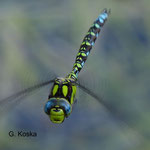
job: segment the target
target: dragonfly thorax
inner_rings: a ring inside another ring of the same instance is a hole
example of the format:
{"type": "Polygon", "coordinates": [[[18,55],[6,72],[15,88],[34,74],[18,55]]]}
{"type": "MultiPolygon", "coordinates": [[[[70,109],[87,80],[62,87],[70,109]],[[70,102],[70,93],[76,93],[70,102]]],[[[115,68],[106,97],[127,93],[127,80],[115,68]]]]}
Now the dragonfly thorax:
{"type": "Polygon", "coordinates": [[[52,88],[50,94],[48,98],[49,99],[53,97],[58,98],[63,98],[65,99],[72,105],[74,101],[74,99],[76,92],[76,84],[75,80],[74,80],[70,78],[65,78],[59,77],[57,78],[56,78],[52,88]]]}

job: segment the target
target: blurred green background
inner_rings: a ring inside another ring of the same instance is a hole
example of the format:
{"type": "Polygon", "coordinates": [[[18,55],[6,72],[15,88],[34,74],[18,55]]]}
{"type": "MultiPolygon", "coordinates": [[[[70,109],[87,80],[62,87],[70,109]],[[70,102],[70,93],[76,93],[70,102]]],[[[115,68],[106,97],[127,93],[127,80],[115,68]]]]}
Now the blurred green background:
{"type": "Polygon", "coordinates": [[[84,36],[93,22],[104,8],[111,8],[111,14],[108,20],[94,46],[83,69],[80,74],[80,80],[93,91],[104,98],[119,115],[120,119],[114,117],[104,109],[104,107],[87,94],[78,90],[77,97],[78,101],[71,115],[63,124],[59,125],[52,124],[47,116],[43,111],[43,107],[47,99],[50,86],[45,87],[25,99],[21,102],[12,102],[0,106],[0,149],[7,150],[19,150],[34,149],[38,150],[42,149],[49,150],[74,150],[78,149],[87,150],[150,150],[150,144],[150,69],[150,17],[149,0],[86,0],[28,0],[24,1],[14,0],[8,1],[0,0],[0,99],[7,97],[16,92],[44,80],[50,79],[51,74],[55,73],[59,76],[64,76],[71,71],[78,49],[84,36]],[[31,131],[37,133],[38,137],[9,137],[8,132],[12,130],[13,132],[24,131],[31,131]]]}

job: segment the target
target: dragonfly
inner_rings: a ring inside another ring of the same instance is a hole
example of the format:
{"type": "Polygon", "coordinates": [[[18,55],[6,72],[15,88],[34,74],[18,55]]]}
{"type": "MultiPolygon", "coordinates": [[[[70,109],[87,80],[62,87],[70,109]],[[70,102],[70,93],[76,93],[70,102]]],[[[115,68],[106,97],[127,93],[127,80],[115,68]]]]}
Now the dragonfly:
{"type": "Polygon", "coordinates": [[[27,88],[16,93],[0,101],[0,104],[8,102],[23,96],[24,95],[28,95],[36,90],[48,85],[53,84],[49,94],[48,99],[44,107],[44,110],[50,119],[52,123],[60,124],[63,123],[66,118],[69,117],[72,112],[72,109],[75,103],[76,99],[76,93],[77,87],[78,87],[97,100],[106,108],[109,110],[111,110],[109,105],[99,96],[98,96],[92,91],[87,87],[82,84],[78,81],[78,75],[81,70],[83,67],[92,48],[102,28],[107,20],[109,15],[110,15],[110,9],[104,9],[97,18],[89,29],[82,42],[76,57],[75,62],[73,65],[72,71],[69,74],[64,77],[56,77],[27,88]]]}

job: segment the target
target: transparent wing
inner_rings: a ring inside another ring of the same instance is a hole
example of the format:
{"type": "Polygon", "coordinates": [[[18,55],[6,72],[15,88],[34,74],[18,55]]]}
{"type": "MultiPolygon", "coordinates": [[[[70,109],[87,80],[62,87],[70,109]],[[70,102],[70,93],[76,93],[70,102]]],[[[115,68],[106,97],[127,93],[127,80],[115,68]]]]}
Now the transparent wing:
{"type": "Polygon", "coordinates": [[[84,91],[86,93],[91,96],[95,99],[102,105],[108,110],[106,111],[108,111],[116,117],[118,118],[119,117],[119,113],[109,104],[105,101],[104,101],[103,97],[99,94],[99,95],[96,94],[91,90],[83,84],[82,84],[79,82],[81,81],[77,82],[78,87],[84,91]]]}
{"type": "Polygon", "coordinates": [[[40,88],[50,84],[50,83],[54,82],[54,80],[50,80],[45,82],[40,83],[28,88],[18,92],[4,99],[0,100],[0,106],[2,106],[4,104],[14,100],[20,97],[25,96],[26,96],[30,93],[40,88]]]}
{"type": "Polygon", "coordinates": [[[115,120],[115,122],[118,122],[120,127],[123,129],[123,128],[127,128],[134,136],[138,136],[137,137],[145,140],[145,136],[139,131],[138,131],[126,123],[127,122],[123,120],[125,119],[122,119],[121,113],[114,108],[113,109],[112,105],[107,103],[103,98],[103,97],[100,96],[100,94],[98,95],[94,93],[94,92],[84,85],[79,82],[77,82],[77,86],[83,91],[87,94],[89,95],[98,101],[109,115],[110,115],[111,118],[115,120]]]}
{"type": "MultiPolygon", "coordinates": [[[[36,84],[30,87],[20,91],[8,97],[1,100],[0,101],[0,109],[4,107],[4,105],[5,105],[10,108],[12,109],[13,108],[16,106],[17,106],[18,103],[26,99],[24,98],[26,97],[33,93],[39,89],[41,89],[41,88],[46,86],[54,82],[54,79],[53,79],[51,80],[50,80],[36,84]]],[[[11,109],[6,109],[9,110],[11,109]]]]}

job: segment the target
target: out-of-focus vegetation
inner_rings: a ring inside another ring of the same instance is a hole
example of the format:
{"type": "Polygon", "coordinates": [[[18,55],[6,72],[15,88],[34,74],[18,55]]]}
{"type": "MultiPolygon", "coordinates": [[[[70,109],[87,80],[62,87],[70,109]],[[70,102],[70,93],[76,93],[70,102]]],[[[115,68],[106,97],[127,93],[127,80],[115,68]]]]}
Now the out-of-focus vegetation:
{"type": "Polygon", "coordinates": [[[52,124],[44,113],[43,106],[45,104],[50,87],[46,87],[35,93],[20,103],[8,104],[4,106],[0,106],[0,149],[6,150],[41,149],[49,150],[50,149],[56,150],[60,149],[71,150],[79,149],[86,150],[90,149],[97,150],[150,150],[150,144],[150,78],[150,20],[149,16],[150,12],[149,6],[150,0],[91,0],[93,1],[85,0],[42,0],[31,0],[21,1],[17,0],[7,1],[1,0],[0,5],[0,100],[24,88],[44,80],[49,79],[50,72],[55,73],[60,76],[64,76],[71,71],[78,49],[85,34],[92,23],[104,8],[111,8],[111,14],[98,39],[80,75],[81,80],[94,91],[98,94],[102,94],[104,98],[118,113],[120,120],[111,116],[99,103],[89,96],[81,91],[78,91],[78,102],[71,115],[63,124],[59,125],[52,124]],[[8,132],[12,130],[13,132],[24,131],[28,131],[37,132],[38,137],[9,137],[8,132]]]}

